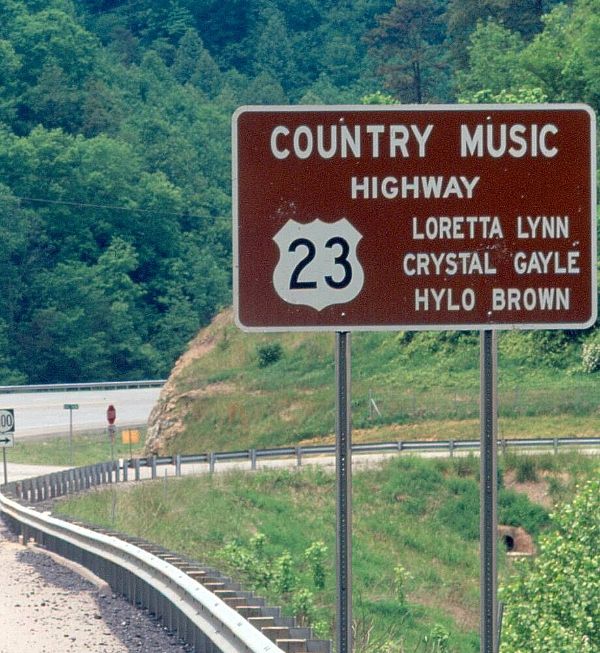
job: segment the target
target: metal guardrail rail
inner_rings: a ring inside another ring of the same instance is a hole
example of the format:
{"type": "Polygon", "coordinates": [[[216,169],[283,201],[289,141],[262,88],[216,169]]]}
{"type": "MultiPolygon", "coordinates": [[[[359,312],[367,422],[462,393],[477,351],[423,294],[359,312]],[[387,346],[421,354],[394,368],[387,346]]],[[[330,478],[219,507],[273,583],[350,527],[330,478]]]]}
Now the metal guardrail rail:
{"type": "MultiPolygon", "coordinates": [[[[179,466],[194,463],[207,463],[210,471],[214,471],[217,461],[249,461],[252,469],[256,469],[259,460],[295,457],[299,467],[305,457],[311,457],[335,454],[335,444],[287,447],[279,447],[259,449],[249,449],[226,452],[211,452],[199,454],[167,456],[152,456],[129,461],[129,465],[137,469],[136,478],[139,478],[139,467],[147,466],[151,468],[167,465],[179,466]]],[[[398,453],[403,452],[447,452],[451,457],[456,451],[478,452],[480,445],[480,440],[441,440],[437,441],[401,441],[352,444],[352,454],[398,453]]],[[[564,437],[560,438],[519,438],[498,440],[498,448],[502,451],[509,449],[551,449],[555,452],[562,448],[591,448],[600,447],[600,437],[564,437]]]]}
{"type": "MultiPolygon", "coordinates": [[[[181,456],[107,462],[53,473],[4,485],[0,494],[0,511],[14,531],[22,534],[25,540],[32,538],[43,546],[88,568],[133,604],[146,609],[197,653],[331,653],[331,641],[315,639],[310,628],[298,627],[291,617],[282,617],[279,608],[266,606],[265,601],[213,570],[163,550],[162,555],[155,552],[158,547],[124,535],[53,518],[46,510],[49,502],[59,497],[99,486],[141,479],[141,466],[149,467],[152,479],[157,477],[157,464],[176,463],[177,474],[181,474],[181,456]],[[37,504],[40,510],[32,508],[37,504]]],[[[186,456],[187,462],[203,459],[209,462],[216,457],[209,456],[186,456]]]]}
{"type": "Polygon", "coordinates": [[[114,390],[161,387],[166,383],[166,380],[140,380],[138,381],[96,382],[74,383],[43,384],[31,385],[8,385],[0,386],[0,394],[8,394],[38,392],[73,391],[92,390],[114,390]]]}
{"type": "Polygon", "coordinates": [[[199,653],[285,653],[282,649],[253,626],[237,612],[199,582],[169,562],[135,545],[112,536],[57,519],[20,504],[4,495],[0,495],[0,506],[8,521],[17,526],[27,540],[31,537],[48,548],[85,566],[108,583],[132,603],[147,609],[163,622],[167,628],[189,644],[199,653]]]}

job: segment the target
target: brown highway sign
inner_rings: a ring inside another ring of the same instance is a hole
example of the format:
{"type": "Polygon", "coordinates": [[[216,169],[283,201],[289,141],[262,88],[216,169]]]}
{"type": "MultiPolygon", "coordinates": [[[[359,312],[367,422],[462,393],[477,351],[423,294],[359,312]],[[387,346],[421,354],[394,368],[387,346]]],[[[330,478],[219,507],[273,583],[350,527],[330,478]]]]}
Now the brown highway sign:
{"type": "Polygon", "coordinates": [[[596,160],[595,115],[587,105],[426,105],[418,106],[343,106],[241,107],[233,117],[234,301],[238,325],[248,331],[423,329],[587,328],[596,320],[596,160]]]}

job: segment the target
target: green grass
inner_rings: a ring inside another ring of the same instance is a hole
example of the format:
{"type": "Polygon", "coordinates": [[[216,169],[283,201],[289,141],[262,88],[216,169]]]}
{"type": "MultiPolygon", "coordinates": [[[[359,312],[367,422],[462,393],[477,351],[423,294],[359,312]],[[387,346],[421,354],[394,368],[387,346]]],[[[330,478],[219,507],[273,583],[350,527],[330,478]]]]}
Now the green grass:
{"type": "MultiPolygon", "coordinates": [[[[412,653],[437,624],[450,632],[450,651],[463,653],[478,652],[479,568],[478,542],[479,506],[478,460],[473,457],[438,460],[403,457],[390,460],[384,467],[355,472],[353,488],[353,562],[354,612],[365,631],[372,625],[374,639],[393,639],[398,653],[403,650],[412,653]],[[394,582],[394,568],[401,564],[409,573],[405,588],[406,602],[398,600],[394,582]]],[[[260,591],[289,610],[298,587],[307,587],[313,593],[317,609],[317,626],[322,635],[331,636],[334,600],[335,488],[333,475],[315,466],[307,469],[219,474],[140,484],[117,494],[116,528],[143,537],[228,571],[238,578],[245,573],[232,557],[222,556],[227,543],[235,542],[244,552],[252,552],[256,536],[261,532],[266,538],[260,564],[273,572],[281,555],[287,552],[293,557],[297,583],[294,591],[279,595],[270,587],[260,591]],[[328,547],[325,590],[320,591],[314,588],[303,554],[309,545],[321,539],[328,547]]],[[[549,525],[548,512],[512,490],[500,490],[499,522],[524,526],[534,537],[549,525]]],[[[109,526],[111,518],[111,501],[109,492],[96,492],[59,504],[59,510],[79,519],[109,526]]],[[[574,480],[598,473],[598,459],[571,454],[554,457],[535,457],[535,465],[541,475],[572,467],[574,480]]],[[[502,458],[502,475],[522,464],[521,456],[502,458]]],[[[502,576],[509,570],[503,553],[499,556],[502,576]]],[[[246,564],[246,580],[252,577],[246,564]]]]}
{"type": "MultiPolygon", "coordinates": [[[[333,334],[244,334],[222,316],[204,333],[214,345],[187,366],[175,380],[177,392],[204,390],[181,402],[184,430],[169,442],[164,453],[185,453],[332,441],[335,420],[334,341],[333,334]],[[264,351],[278,350],[273,362],[265,364],[264,351]]],[[[477,333],[400,333],[357,333],[352,335],[352,413],[355,442],[394,439],[453,438],[479,438],[479,341],[477,333]],[[372,410],[370,398],[374,400],[381,415],[372,410]]],[[[600,435],[597,408],[599,402],[598,375],[583,373],[580,362],[582,338],[557,332],[503,332],[499,338],[499,399],[501,437],[600,435]]]]}
{"type": "MultiPolygon", "coordinates": [[[[106,432],[74,434],[71,443],[68,435],[32,440],[16,439],[14,447],[7,449],[7,462],[46,465],[69,466],[81,466],[111,460],[111,450],[110,441],[106,432]]],[[[114,446],[114,458],[130,458],[130,445],[121,443],[121,433],[117,430],[114,446]]],[[[145,436],[145,429],[140,429],[140,444],[132,445],[131,452],[135,455],[141,455],[145,436]]]]}

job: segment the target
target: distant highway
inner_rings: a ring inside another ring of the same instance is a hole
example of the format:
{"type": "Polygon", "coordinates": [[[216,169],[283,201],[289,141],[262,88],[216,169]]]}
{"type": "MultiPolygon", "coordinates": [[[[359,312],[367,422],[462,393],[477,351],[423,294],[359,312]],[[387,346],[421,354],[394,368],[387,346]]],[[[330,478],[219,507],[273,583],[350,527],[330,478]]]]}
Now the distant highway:
{"type": "Polygon", "coordinates": [[[107,406],[111,404],[115,406],[117,414],[115,425],[121,427],[144,425],[160,393],[160,387],[140,388],[37,392],[20,392],[0,393],[0,408],[13,408],[15,412],[15,439],[40,437],[50,435],[69,434],[69,410],[64,408],[64,404],[78,404],[79,408],[73,411],[73,432],[89,431],[105,428],[107,424],[106,415],[107,406]]]}

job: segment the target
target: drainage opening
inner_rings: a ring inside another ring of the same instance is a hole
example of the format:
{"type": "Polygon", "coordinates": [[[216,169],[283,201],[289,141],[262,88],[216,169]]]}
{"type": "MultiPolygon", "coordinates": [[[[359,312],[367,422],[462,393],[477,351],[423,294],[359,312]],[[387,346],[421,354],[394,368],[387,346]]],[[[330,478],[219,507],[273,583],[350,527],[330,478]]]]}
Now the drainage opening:
{"type": "Polygon", "coordinates": [[[515,547],[515,541],[514,539],[511,535],[508,534],[504,535],[503,540],[506,550],[509,552],[513,551],[515,547]]]}

